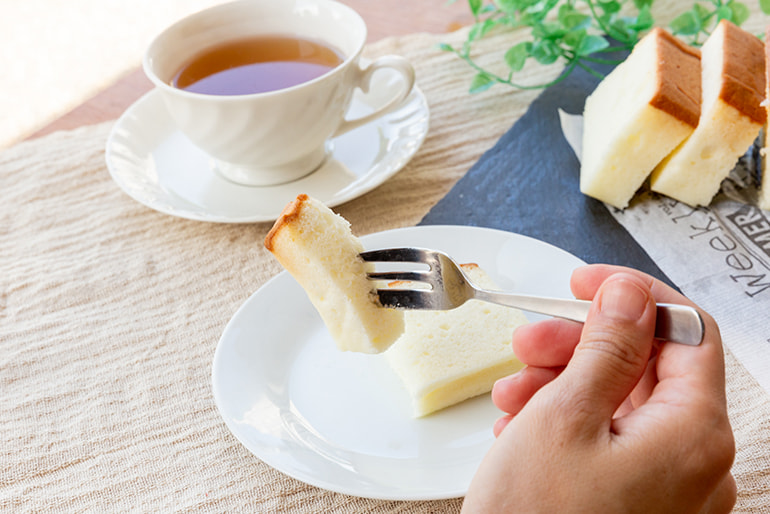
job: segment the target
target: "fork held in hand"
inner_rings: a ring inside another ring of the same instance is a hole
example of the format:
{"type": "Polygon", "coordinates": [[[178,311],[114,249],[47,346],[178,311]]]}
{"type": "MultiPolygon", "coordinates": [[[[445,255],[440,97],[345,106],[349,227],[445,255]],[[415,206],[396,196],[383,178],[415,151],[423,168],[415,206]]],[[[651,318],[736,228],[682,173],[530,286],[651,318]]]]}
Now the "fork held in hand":
{"type": "MultiPolygon", "coordinates": [[[[377,290],[380,303],[386,307],[406,309],[448,310],[458,307],[470,299],[481,300],[533,312],[585,323],[592,302],[584,300],[541,297],[481,289],[469,282],[460,268],[449,256],[441,252],[418,248],[392,248],[363,252],[360,257],[369,262],[395,262],[428,264],[429,270],[369,272],[367,277],[373,280],[404,281],[426,283],[432,287],[427,289],[382,288],[377,290]]],[[[703,321],[696,309],[688,306],[658,303],[657,310],[655,337],[662,340],[691,345],[699,345],[703,339],[704,329],[703,321]]]]}

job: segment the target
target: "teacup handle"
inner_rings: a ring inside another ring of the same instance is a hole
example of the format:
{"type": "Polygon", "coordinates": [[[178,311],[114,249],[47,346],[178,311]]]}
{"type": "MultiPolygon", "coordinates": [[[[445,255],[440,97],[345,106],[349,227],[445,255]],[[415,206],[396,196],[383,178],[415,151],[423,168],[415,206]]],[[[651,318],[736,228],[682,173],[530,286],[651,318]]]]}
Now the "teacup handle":
{"type": "Polygon", "coordinates": [[[400,75],[403,81],[403,88],[398,94],[383,106],[369,114],[352,120],[344,119],[333,136],[335,137],[366,124],[398,107],[407,97],[414,87],[415,77],[414,69],[408,60],[399,56],[392,55],[378,58],[364,68],[360,69],[361,73],[357,86],[366,94],[369,90],[373,74],[380,69],[393,69],[400,75]]]}

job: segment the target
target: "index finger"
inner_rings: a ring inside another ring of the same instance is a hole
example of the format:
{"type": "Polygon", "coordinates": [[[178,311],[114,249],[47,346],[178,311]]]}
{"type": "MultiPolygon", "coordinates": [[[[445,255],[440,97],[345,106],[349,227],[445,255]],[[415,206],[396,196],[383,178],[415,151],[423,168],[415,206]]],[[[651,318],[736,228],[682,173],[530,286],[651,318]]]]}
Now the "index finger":
{"type": "Polygon", "coordinates": [[[620,266],[601,264],[594,264],[578,268],[573,272],[570,285],[573,293],[577,298],[591,300],[603,282],[612,275],[621,272],[631,273],[641,278],[648,284],[653,295],[658,303],[672,303],[697,307],[697,305],[677,291],[661,281],[641,271],[620,266]]]}

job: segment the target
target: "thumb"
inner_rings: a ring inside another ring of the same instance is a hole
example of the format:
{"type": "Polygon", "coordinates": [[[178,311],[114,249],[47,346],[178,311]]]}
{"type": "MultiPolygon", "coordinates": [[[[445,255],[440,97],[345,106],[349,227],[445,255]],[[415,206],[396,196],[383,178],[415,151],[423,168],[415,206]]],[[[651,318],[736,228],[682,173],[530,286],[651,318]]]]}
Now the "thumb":
{"type": "MultiPolygon", "coordinates": [[[[609,277],[601,286],[595,296],[579,342],[571,359],[560,378],[561,386],[566,389],[559,392],[572,400],[582,413],[602,424],[609,422],[617,409],[631,392],[646,368],[652,349],[656,311],[655,303],[649,286],[641,278],[625,273],[619,273],[609,277]],[[584,409],[587,404],[591,409],[584,409]]],[[[581,424],[588,420],[580,419],[581,424]]]]}

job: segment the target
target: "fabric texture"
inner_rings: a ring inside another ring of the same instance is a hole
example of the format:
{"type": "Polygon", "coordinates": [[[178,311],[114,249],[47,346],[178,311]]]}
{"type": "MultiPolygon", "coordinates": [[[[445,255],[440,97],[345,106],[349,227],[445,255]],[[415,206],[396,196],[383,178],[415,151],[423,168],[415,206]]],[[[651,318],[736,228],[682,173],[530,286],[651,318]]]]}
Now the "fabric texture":
{"type": "MultiPolygon", "coordinates": [[[[232,436],[217,412],[211,391],[211,365],[217,342],[233,313],[256,290],[281,269],[261,244],[271,224],[211,224],[171,217],[142,206],[123,193],[109,177],[103,152],[112,122],[18,144],[0,154],[0,400],[0,511],[26,512],[149,511],[407,513],[458,512],[462,500],[408,502],[372,500],[325,491],[294,480],[259,461],[232,436]]],[[[377,189],[337,208],[358,235],[417,224],[429,210],[494,142],[521,116],[539,91],[517,91],[499,86],[480,96],[467,94],[472,71],[455,57],[436,48],[439,42],[461,43],[464,32],[440,36],[422,34],[385,40],[368,48],[368,56],[396,53],[411,59],[431,110],[431,129],[421,149],[402,171],[377,189]]],[[[728,399],[738,450],[734,471],[740,491],[736,513],[770,510],[770,405],[767,395],[733,357],[727,354],[728,399]]],[[[480,45],[481,52],[507,48],[520,35],[492,36],[480,45]]],[[[526,68],[525,79],[548,80],[559,71],[526,68]]]]}

